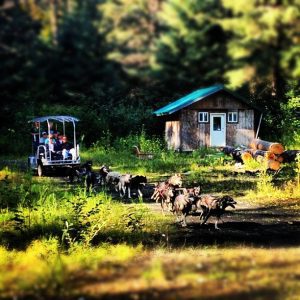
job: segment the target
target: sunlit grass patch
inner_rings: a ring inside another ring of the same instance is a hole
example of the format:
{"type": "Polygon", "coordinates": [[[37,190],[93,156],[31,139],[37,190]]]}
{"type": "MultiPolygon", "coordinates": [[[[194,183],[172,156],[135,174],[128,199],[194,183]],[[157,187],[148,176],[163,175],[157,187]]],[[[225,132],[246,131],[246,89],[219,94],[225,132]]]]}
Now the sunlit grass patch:
{"type": "MultiPolygon", "coordinates": [[[[250,199],[254,203],[265,205],[272,205],[284,207],[285,206],[289,206],[290,201],[292,204],[295,200],[300,199],[300,187],[295,180],[288,180],[283,185],[277,186],[273,183],[273,179],[271,175],[266,174],[259,176],[255,189],[248,191],[243,199],[245,200],[250,199]]],[[[297,206],[293,207],[297,209],[297,206]]]]}
{"type": "Polygon", "coordinates": [[[58,292],[57,286],[68,284],[69,278],[72,278],[72,272],[76,277],[76,272],[81,272],[87,269],[97,271],[101,267],[103,263],[120,264],[127,263],[142,251],[142,246],[133,247],[124,244],[114,245],[104,244],[94,248],[90,247],[89,249],[80,247],[75,248],[68,254],[63,253],[59,247],[59,242],[54,238],[49,240],[39,240],[33,241],[29,247],[24,251],[10,251],[0,246],[0,264],[2,275],[0,279],[0,294],[6,295],[21,294],[28,294],[35,295],[39,294],[54,295],[58,292]]]}
{"type": "Polygon", "coordinates": [[[108,243],[104,243],[97,246],[87,248],[79,244],[71,249],[68,253],[62,253],[61,258],[62,262],[67,266],[68,271],[74,271],[87,268],[92,270],[96,270],[100,265],[104,263],[119,264],[126,263],[141,253],[143,249],[143,245],[131,246],[124,244],[120,244],[112,245],[108,243]]]}
{"type": "Polygon", "coordinates": [[[60,248],[58,239],[33,241],[25,251],[10,251],[4,248],[0,248],[0,265],[4,275],[0,279],[0,290],[2,295],[41,295],[45,296],[61,295],[77,295],[81,292],[88,296],[96,295],[100,297],[108,293],[116,296],[120,292],[129,294],[133,292],[138,293],[150,293],[153,288],[159,293],[167,291],[183,298],[185,293],[180,294],[181,289],[188,289],[191,294],[206,297],[216,297],[221,294],[232,296],[239,293],[245,293],[249,296],[259,294],[268,287],[270,295],[276,295],[282,299],[296,299],[300,296],[298,278],[300,274],[300,248],[276,249],[269,249],[245,247],[232,248],[202,247],[175,249],[162,247],[152,250],[147,250],[140,244],[136,246],[121,244],[112,245],[106,242],[95,247],[85,247],[79,244],[70,251],[66,252],[60,248]],[[66,291],[60,290],[59,286],[69,287],[66,291]],[[80,283],[84,279],[85,285],[77,284],[76,278],[80,283]],[[27,276],[20,276],[21,272],[27,276]]]}

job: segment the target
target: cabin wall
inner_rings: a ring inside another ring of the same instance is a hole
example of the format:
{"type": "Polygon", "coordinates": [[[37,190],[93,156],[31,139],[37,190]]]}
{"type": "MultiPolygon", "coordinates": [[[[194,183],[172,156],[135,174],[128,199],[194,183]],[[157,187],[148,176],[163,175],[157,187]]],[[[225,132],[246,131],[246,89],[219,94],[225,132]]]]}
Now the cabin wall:
{"type": "Polygon", "coordinates": [[[195,110],[183,109],[181,112],[180,118],[181,122],[181,150],[184,151],[193,150],[199,148],[200,132],[199,127],[198,129],[197,115],[197,111],[195,110]]]}
{"type": "Polygon", "coordinates": [[[254,110],[249,108],[249,106],[233,97],[221,92],[211,96],[206,99],[199,101],[180,111],[181,135],[181,150],[194,150],[204,146],[209,147],[210,145],[210,122],[206,123],[198,123],[198,111],[205,111],[209,113],[226,113],[226,144],[231,146],[242,145],[248,145],[251,139],[253,139],[255,135],[254,122],[254,110]],[[229,111],[238,111],[238,123],[227,123],[227,115],[229,111]]]}
{"type": "Polygon", "coordinates": [[[248,146],[251,140],[255,137],[254,122],[254,111],[252,110],[239,110],[238,113],[238,123],[227,123],[226,129],[227,129],[226,135],[226,139],[227,145],[235,146],[236,145],[243,145],[248,146]]]}
{"type": "Polygon", "coordinates": [[[249,106],[243,102],[223,92],[219,92],[219,93],[214,94],[189,106],[188,108],[192,110],[230,110],[245,109],[249,109],[249,106]]]}
{"type": "Polygon", "coordinates": [[[180,121],[166,121],[165,124],[165,139],[167,144],[167,148],[170,149],[176,150],[180,149],[181,144],[180,133],[180,121]]]}
{"type": "Polygon", "coordinates": [[[199,132],[199,136],[198,147],[206,147],[210,145],[210,123],[198,123],[199,132]]]}

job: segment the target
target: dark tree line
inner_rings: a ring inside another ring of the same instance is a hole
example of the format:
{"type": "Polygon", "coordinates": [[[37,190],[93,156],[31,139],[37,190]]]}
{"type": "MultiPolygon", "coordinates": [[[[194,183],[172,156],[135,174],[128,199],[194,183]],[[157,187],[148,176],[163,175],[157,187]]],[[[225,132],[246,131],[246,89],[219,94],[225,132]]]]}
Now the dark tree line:
{"type": "MultiPolygon", "coordinates": [[[[30,125],[24,126],[30,117],[49,114],[73,114],[81,119],[79,130],[84,134],[84,143],[88,146],[109,132],[114,136],[124,136],[132,132],[138,132],[143,127],[151,134],[161,134],[161,122],[151,115],[153,110],[194,89],[221,82],[236,90],[255,104],[259,104],[265,110],[265,133],[271,136],[286,135],[286,130],[282,123],[288,114],[293,119],[298,109],[300,67],[299,58],[299,4],[295,1],[259,1],[249,0],[245,6],[243,1],[211,0],[203,1],[189,0],[185,1],[175,0],[92,0],[88,1],[70,0],[1,0],[0,5],[0,87],[1,109],[0,148],[3,153],[24,152],[24,145],[30,146],[28,142],[30,125]],[[18,146],[12,142],[18,140],[18,146]]],[[[294,121],[295,131],[298,125],[294,121]]]]}

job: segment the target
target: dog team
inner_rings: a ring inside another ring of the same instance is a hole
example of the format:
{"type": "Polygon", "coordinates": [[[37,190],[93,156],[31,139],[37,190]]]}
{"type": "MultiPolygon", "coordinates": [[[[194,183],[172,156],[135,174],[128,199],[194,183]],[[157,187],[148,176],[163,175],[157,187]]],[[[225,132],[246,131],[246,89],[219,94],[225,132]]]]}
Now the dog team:
{"type": "Polygon", "coordinates": [[[166,208],[175,214],[178,222],[180,222],[183,227],[187,227],[186,220],[186,216],[190,213],[199,210],[201,211],[200,215],[201,225],[204,225],[211,216],[216,216],[215,229],[219,229],[218,224],[227,207],[235,208],[236,201],[228,195],[222,197],[218,197],[211,195],[200,195],[200,187],[186,188],[182,188],[182,179],[180,175],[176,174],[165,181],[157,184],[151,197],[154,200],[161,203],[161,208],[163,213],[166,208]]]}
{"type": "MultiPolygon", "coordinates": [[[[166,209],[175,214],[178,222],[184,227],[186,227],[186,216],[192,212],[200,211],[200,217],[201,225],[204,225],[211,216],[216,216],[215,229],[219,229],[218,224],[227,207],[235,208],[236,201],[231,197],[227,195],[222,197],[218,197],[211,195],[201,195],[199,186],[191,188],[182,188],[182,175],[176,174],[166,180],[157,184],[154,189],[151,199],[161,203],[162,214],[166,209]]],[[[76,176],[81,180],[85,177],[86,192],[94,191],[99,187],[105,187],[112,191],[116,191],[121,197],[125,197],[127,192],[128,199],[131,199],[131,190],[136,190],[139,197],[144,197],[141,190],[147,183],[147,179],[145,176],[126,174],[122,174],[115,171],[111,171],[107,165],[101,166],[99,172],[92,171],[92,162],[90,160],[81,166],[80,170],[76,170],[76,176]]]]}
{"type": "Polygon", "coordinates": [[[127,192],[128,199],[132,198],[131,197],[131,190],[136,190],[139,197],[143,197],[141,190],[142,186],[145,186],[147,182],[147,178],[145,176],[126,174],[122,174],[118,172],[110,170],[108,166],[105,165],[101,166],[99,172],[94,172],[92,169],[92,161],[88,161],[84,164],[83,164],[79,170],[76,170],[76,175],[81,182],[84,177],[87,192],[93,191],[95,192],[99,187],[103,187],[107,188],[112,191],[114,190],[119,193],[120,197],[125,197],[127,192]]]}

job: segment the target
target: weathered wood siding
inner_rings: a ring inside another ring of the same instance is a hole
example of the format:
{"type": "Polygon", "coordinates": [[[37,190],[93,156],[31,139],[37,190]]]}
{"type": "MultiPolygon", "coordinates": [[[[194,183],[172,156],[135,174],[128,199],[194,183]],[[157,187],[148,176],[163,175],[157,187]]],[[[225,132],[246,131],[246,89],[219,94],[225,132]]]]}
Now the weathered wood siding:
{"type": "Polygon", "coordinates": [[[207,109],[214,110],[230,110],[245,109],[249,109],[248,105],[233,97],[223,92],[219,92],[195,103],[188,107],[189,109],[196,110],[209,110],[207,109]]]}
{"type": "Polygon", "coordinates": [[[193,150],[199,148],[200,131],[199,131],[197,119],[197,111],[194,110],[184,109],[181,112],[181,117],[180,115],[181,123],[181,150],[193,150]]]}
{"type": "MultiPolygon", "coordinates": [[[[199,132],[199,141],[198,145],[199,147],[203,147],[206,146],[206,147],[210,145],[210,123],[198,123],[199,132]]],[[[198,120],[196,121],[198,122],[198,120]]]]}
{"type": "Polygon", "coordinates": [[[220,92],[205,99],[197,102],[181,111],[180,118],[182,126],[181,133],[181,150],[187,150],[196,149],[202,146],[210,146],[210,122],[206,123],[198,123],[198,111],[206,111],[209,113],[226,113],[226,144],[234,146],[242,144],[247,146],[252,138],[253,139],[255,135],[254,128],[254,109],[249,109],[248,105],[223,92],[220,92]],[[238,123],[227,123],[227,115],[229,111],[238,111],[238,123]]]}
{"type": "Polygon", "coordinates": [[[247,109],[249,110],[239,110],[238,113],[238,123],[227,123],[227,127],[226,138],[227,145],[233,145],[231,146],[239,145],[243,145],[248,146],[250,142],[254,137],[255,136],[254,125],[254,112],[255,111],[247,109]]]}
{"type": "Polygon", "coordinates": [[[171,149],[176,150],[180,149],[181,144],[180,137],[180,121],[166,121],[165,126],[165,141],[166,139],[168,149],[171,149]]]}

